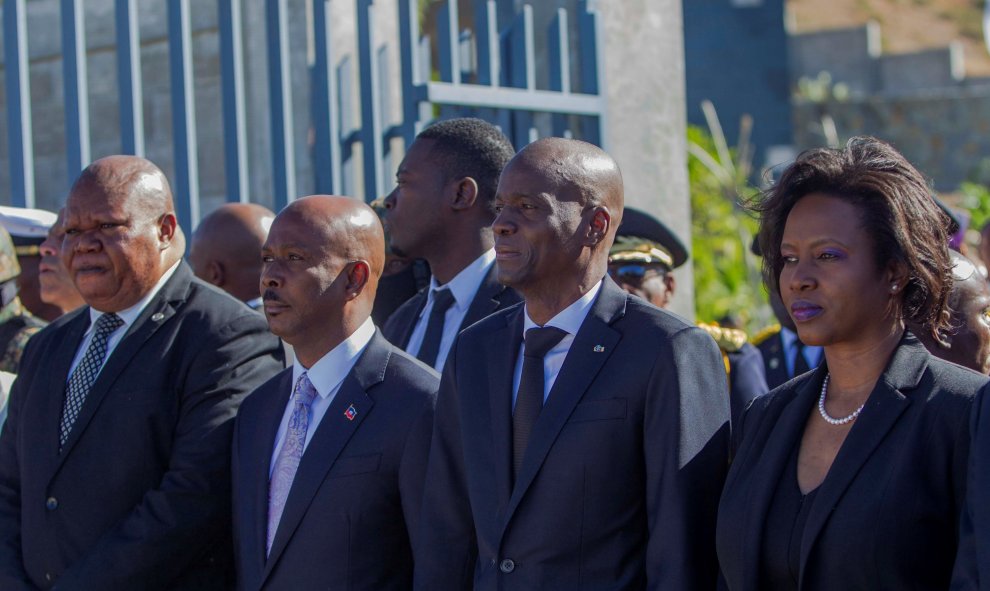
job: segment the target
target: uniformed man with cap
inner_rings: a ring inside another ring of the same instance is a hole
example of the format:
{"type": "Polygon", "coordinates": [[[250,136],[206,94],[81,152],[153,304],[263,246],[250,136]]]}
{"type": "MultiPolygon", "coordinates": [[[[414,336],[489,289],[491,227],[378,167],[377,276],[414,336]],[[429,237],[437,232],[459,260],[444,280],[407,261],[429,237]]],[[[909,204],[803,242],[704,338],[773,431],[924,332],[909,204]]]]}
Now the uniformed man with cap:
{"type": "Polygon", "coordinates": [[[17,280],[19,297],[24,307],[33,315],[49,323],[63,314],[63,310],[55,305],[46,303],[42,300],[39,277],[41,258],[40,247],[47,237],[49,229],[56,223],[57,215],[47,210],[4,206],[0,206],[0,224],[10,234],[21,271],[17,280]]]}
{"type": "Polygon", "coordinates": [[[10,236],[6,230],[0,227],[0,371],[17,374],[22,352],[30,337],[46,325],[44,321],[30,314],[23,306],[18,296],[18,284],[17,279],[21,272],[15,252],[15,248],[10,236]]]}
{"type": "MultiPolygon", "coordinates": [[[[677,236],[659,220],[637,209],[626,207],[615,242],[610,252],[608,269],[611,277],[628,292],[643,298],[661,308],[667,307],[674,294],[676,285],[672,271],[686,262],[688,258],[687,249],[677,236]]],[[[762,357],[755,347],[748,343],[744,331],[719,326],[715,324],[698,324],[716,340],[722,352],[730,387],[731,420],[735,423],[748,402],[769,391],[764,374],[762,357]]]]}

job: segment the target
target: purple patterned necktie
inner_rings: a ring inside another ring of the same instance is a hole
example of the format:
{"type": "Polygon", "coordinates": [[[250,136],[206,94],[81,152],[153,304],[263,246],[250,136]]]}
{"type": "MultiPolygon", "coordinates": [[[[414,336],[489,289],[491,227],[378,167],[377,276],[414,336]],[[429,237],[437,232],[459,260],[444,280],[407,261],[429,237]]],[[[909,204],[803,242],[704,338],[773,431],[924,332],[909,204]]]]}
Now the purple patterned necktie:
{"type": "Polygon", "coordinates": [[[296,383],[293,394],[293,408],[282,446],[277,456],[269,483],[268,523],[266,553],[270,553],[272,545],[283,510],[304,450],[312,403],[318,393],[305,372],[300,375],[296,383]]]}

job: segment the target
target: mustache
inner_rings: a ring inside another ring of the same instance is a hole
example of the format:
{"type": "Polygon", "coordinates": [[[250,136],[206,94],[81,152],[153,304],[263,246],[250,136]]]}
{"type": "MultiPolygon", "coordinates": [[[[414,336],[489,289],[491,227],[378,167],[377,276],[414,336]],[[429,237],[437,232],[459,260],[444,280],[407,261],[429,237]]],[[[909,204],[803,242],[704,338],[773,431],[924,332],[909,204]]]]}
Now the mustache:
{"type": "Polygon", "coordinates": [[[281,298],[277,294],[277,293],[270,289],[266,289],[262,295],[263,301],[282,302],[281,298]]]}

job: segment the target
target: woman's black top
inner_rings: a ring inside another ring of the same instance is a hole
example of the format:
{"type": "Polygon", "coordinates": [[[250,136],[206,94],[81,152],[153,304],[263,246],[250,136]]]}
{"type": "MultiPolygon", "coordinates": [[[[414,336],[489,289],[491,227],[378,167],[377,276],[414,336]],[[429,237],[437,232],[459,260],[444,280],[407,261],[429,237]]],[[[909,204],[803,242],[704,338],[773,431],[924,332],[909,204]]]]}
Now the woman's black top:
{"type": "Polygon", "coordinates": [[[801,541],[809,513],[814,503],[814,499],[817,488],[804,495],[800,491],[797,478],[798,446],[794,446],[783,475],[779,482],[766,518],[761,555],[761,583],[760,588],[766,591],[797,591],[798,587],[801,541]]]}

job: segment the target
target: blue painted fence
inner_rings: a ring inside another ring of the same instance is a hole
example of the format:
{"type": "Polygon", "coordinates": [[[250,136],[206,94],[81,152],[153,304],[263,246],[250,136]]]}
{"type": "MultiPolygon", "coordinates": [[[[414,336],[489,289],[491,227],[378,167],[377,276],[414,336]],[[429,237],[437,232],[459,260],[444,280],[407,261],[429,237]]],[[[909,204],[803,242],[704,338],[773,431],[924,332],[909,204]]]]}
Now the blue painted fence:
{"type": "MultiPolygon", "coordinates": [[[[578,137],[601,145],[606,123],[604,98],[599,93],[600,60],[598,15],[581,0],[573,14],[559,8],[546,35],[545,88],[538,88],[533,10],[528,4],[508,22],[499,22],[499,4],[494,0],[473,0],[474,27],[461,29],[457,0],[447,0],[437,13],[435,41],[420,32],[418,0],[398,0],[398,39],[375,39],[375,14],[385,0],[356,0],[357,55],[334,55],[331,34],[331,0],[312,0],[308,10],[316,52],[311,69],[312,152],[301,156],[294,151],[289,23],[308,15],[289,9],[288,0],[265,0],[273,202],[277,210],[297,196],[296,158],[311,158],[316,192],[351,194],[369,201],[389,190],[396,162],[391,150],[392,140],[400,137],[406,146],[431,120],[455,116],[479,116],[499,125],[519,148],[543,134],[578,137]],[[401,84],[401,121],[385,121],[391,94],[383,90],[401,84]],[[389,42],[399,42],[400,72],[389,72],[384,56],[389,42]],[[360,145],[363,168],[357,171],[355,156],[360,145]]],[[[25,0],[2,0],[3,46],[10,204],[31,207],[35,204],[34,130],[47,122],[32,120],[27,35],[52,35],[52,31],[28,31],[25,0]]],[[[196,97],[193,81],[194,63],[189,0],[166,0],[174,164],[173,185],[180,222],[190,229],[201,215],[196,134],[196,97]]],[[[226,200],[251,201],[257,191],[249,185],[245,98],[243,1],[217,0],[221,89],[226,200]]],[[[85,165],[100,154],[91,154],[84,0],[59,0],[65,118],[66,188],[85,165]]],[[[142,106],[141,58],[137,0],[112,0],[116,47],[121,150],[143,156],[145,148],[142,106]]]]}

